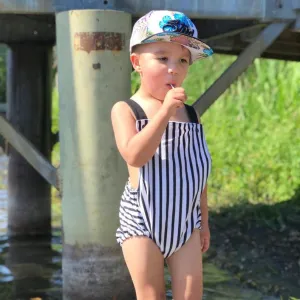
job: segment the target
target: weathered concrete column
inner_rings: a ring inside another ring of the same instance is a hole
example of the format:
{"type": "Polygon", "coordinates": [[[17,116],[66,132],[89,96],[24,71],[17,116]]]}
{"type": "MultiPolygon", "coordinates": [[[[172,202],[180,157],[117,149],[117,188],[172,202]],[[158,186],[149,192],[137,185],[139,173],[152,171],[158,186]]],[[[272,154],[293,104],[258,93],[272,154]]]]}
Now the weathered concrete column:
{"type": "Polygon", "coordinates": [[[63,291],[64,299],[98,300],[105,299],[132,299],[133,291],[132,285],[122,257],[121,249],[116,243],[115,234],[118,224],[118,209],[127,174],[125,165],[116,149],[110,118],[111,109],[114,102],[130,97],[130,75],[131,69],[128,50],[131,27],[131,15],[120,11],[106,10],[78,10],[58,13],[56,18],[57,30],[58,78],[60,102],[60,128],[61,174],[63,189],[63,198],[62,202],[64,235],[63,256],[63,291]]]}
{"type": "MultiPolygon", "coordinates": [[[[31,141],[44,156],[50,160],[51,150],[51,77],[52,51],[52,45],[46,45],[35,43],[26,43],[24,44],[11,44],[7,59],[7,102],[8,106],[7,117],[11,124],[30,141],[31,141]]],[[[8,177],[8,232],[9,236],[39,235],[51,235],[51,203],[50,186],[25,160],[17,151],[10,147],[9,152],[8,177]]]]}

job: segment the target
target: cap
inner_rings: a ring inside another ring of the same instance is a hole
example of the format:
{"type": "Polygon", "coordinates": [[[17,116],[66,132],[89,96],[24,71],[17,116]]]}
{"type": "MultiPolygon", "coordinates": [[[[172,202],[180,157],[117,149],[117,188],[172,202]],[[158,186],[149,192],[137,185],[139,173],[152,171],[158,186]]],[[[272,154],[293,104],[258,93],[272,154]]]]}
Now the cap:
{"type": "Polygon", "coordinates": [[[151,11],[139,19],[134,25],[130,41],[130,52],[132,52],[133,47],[137,45],[156,42],[168,42],[179,43],[188,49],[191,53],[192,63],[196,60],[202,59],[212,55],[214,51],[206,44],[198,39],[198,32],[196,27],[192,21],[183,13],[175,11],[161,10],[151,11]]]}

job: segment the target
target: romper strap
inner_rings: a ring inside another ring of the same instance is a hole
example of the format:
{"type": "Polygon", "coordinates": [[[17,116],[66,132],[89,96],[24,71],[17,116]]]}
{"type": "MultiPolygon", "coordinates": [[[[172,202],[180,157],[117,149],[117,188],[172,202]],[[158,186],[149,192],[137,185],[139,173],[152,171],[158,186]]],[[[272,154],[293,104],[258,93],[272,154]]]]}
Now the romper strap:
{"type": "MultiPolygon", "coordinates": [[[[126,99],[128,100],[122,100],[127,103],[132,110],[136,118],[136,120],[147,119],[148,119],[147,115],[146,114],[142,108],[138,103],[131,99],[126,99]]],[[[196,112],[194,108],[192,106],[185,104],[185,107],[190,120],[193,123],[199,123],[198,117],[196,112]]]]}
{"type": "Polygon", "coordinates": [[[149,119],[148,118],[141,106],[138,103],[131,99],[126,99],[128,100],[122,100],[127,103],[132,110],[136,118],[136,120],[147,119],[149,119]]]}
{"type": "Polygon", "coordinates": [[[193,123],[195,123],[199,124],[199,122],[197,114],[194,108],[192,108],[194,107],[189,105],[185,104],[184,104],[188,115],[190,120],[193,123]]]}

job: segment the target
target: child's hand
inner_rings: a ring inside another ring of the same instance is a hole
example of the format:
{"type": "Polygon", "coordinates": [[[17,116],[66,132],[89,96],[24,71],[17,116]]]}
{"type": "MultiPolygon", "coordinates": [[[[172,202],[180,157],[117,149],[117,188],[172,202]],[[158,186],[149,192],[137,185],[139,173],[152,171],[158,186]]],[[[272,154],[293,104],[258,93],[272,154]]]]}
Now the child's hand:
{"type": "Polygon", "coordinates": [[[210,230],[208,225],[204,225],[200,231],[200,235],[201,243],[202,253],[204,253],[209,249],[210,243],[210,230]]]}
{"type": "Polygon", "coordinates": [[[176,87],[176,88],[169,90],[164,100],[162,108],[166,109],[168,113],[172,116],[175,114],[177,109],[184,106],[184,102],[188,99],[187,98],[185,91],[182,87],[176,87]]]}

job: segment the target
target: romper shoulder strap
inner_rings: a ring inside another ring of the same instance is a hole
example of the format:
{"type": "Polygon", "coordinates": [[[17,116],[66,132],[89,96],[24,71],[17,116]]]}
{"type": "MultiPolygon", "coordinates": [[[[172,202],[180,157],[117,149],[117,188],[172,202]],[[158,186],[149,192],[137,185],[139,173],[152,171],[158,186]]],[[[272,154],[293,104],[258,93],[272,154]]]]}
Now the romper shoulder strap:
{"type": "Polygon", "coordinates": [[[194,108],[192,108],[194,107],[186,104],[185,103],[185,107],[190,120],[193,123],[199,123],[198,117],[196,112],[194,108]]]}
{"type": "Polygon", "coordinates": [[[147,119],[149,119],[148,118],[141,106],[138,103],[131,99],[126,99],[128,100],[122,100],[127,103],[132,110],[136,118],[136,120],[147,119]]]}

